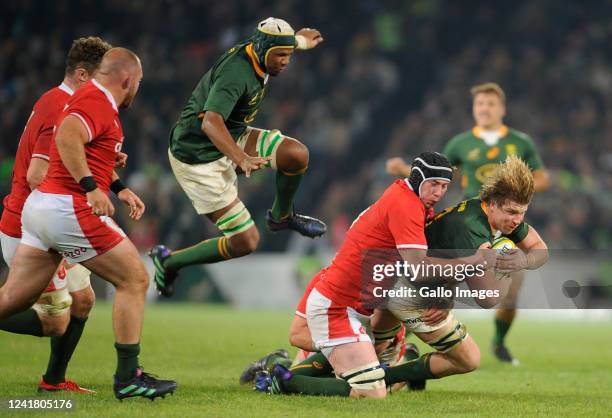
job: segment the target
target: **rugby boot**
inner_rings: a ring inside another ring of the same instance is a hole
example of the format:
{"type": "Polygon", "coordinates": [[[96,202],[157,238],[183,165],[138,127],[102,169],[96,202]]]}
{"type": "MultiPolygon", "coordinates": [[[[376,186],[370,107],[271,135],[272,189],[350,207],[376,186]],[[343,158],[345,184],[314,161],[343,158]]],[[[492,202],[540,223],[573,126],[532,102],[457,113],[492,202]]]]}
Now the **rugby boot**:
{"type": "Polygon", "coordinates": [[[265,370],[270,371],[273,366],[280,360],[289,360],[287,350],[283,349],[278,349],[268,354],[256,361],[249,364],[242,372],[239,380],[241,385],[242,384],[252,383],[254,380],[257,372],[265,370]]]}
{"type": "Polygon", "coordinates": [[[292,230],[297,232],[304,236],[312,238],[321,236],[326,232],[327,228],[325,223],[315,218],[295,213],[295,212],[288,216],[279,220],[274,219],[271,209],[266,212],[266,220],[268,231],[275,232],[283,230],[292,230]]]}
{"type": "Polygon", "coordinates": [[[514,358],[506,346],[502,344],[492,344],[491,350],[494,356],[500,361],[505,363],[509,363],[514,366],[517,366],[521,363],[515,358],[514,358]]]}
{"type": "Polygon", "coordinates": [[[155,245],[148,253],[153,262],[155,271],[154,274],[154,280],[157,288],[160,294],[166,297],[170,297],[173,296],[175,290],[174,283],[177,277],[177,272],[170,271],[165,268],[163,264],[166,259],[171,256],[171,250],[163,245],[155,245]]]}
{"type": "Polygon", "coordinates": [[[83,393],[96,393],[96,391],[94,390],[81,387],[75,382],[67,379],[63,382],[52,384],[45,382],[44,378],[42,378],[38,386],[37,390],[39,393],[48,392],[54,392],[61,391],[83,393]]]}
{"type": "Polygon", "coordinates": [[[153,375],[145,372],[139,367],[132,378],[124,382],[119,381],[115,375],[113,389],[116,399],[122,400],[131,397],[142,397],[147,398],[153,401],[156,397],[160,397],[164,398],[166,394],[173,394],[177,387],[177,382],[172,380],[164,380],[158,379],[153,375]]]}

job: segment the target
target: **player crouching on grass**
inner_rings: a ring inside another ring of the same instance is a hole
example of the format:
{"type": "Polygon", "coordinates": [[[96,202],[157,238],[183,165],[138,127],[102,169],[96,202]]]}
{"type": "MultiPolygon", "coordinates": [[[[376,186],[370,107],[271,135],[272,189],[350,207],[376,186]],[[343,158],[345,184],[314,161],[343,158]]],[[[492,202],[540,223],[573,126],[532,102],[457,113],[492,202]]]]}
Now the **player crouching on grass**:
{"type": "MultiPolygon", "coordinates": [[[[325,357],[313,344],[312,337],[308,328],[306,312],[306,303],[311,291],[320,279],[318,274],[309,283],[296,309],[295,314],[289,330],[289,341],[291,345],[300,349],[292,362],[289,358],[287,350],[282,349],[276,350],[260,359],[249,364],[242,373],[240,377],[240,384],[252,383],[257,379],[265,379],[276,364],[280,364],[287,368],[295,375],[302,375],[316,377],[333,377],[333,370],[325,357]]],[[[403,324],[394,324],[393,328],[380,331],[373,329],[372,334],[375,351],[379,361],[383,367],[390,367],[402,364],[420,357],[419,347],[412,343],[406,343],[407,331],[403,324]]],[[[425,324],[433,326],[439,323],[448,316],[448,310],[428,309],[423,313],[422,318],[425,324]]],[[[426,380],[411,380],[399,382],[389,386],[390,392],[395,392],[408,384],[409,390],[425,390],[426,380]]]]}
{"type": "MultiPolygon", "coordinates": [[[[443,197],[452,178],[452,169],[447,159],[442,154],[426,152],[421,154],[414,160],[412,173],[409,179],[398,180],[390,186],[379,200],[359,215],[349,230],[344,242],[330,266],[318,273],[315,284],[307,296],[305,314],[311,339],[303,349],[321,351],[339,379],[296,375],[281,365],[274,366],[271,376],[259,375],[255,389],[275,393],[295,393],[318,395],[381,398],[386,396],[388,384],[385,369],[380,364],[368,330],[373,308],[365,306],[361,298],[361,292],[364,287],[362,275],[362,259],[364,252],[373,249],[380,249],[399,254],[410,262],[415,262],[415,249],[422,253],[420,259],[437,265],[441,260],[424,257],[427,244],[424,231],[427,213],[443,197]]],[[[469,262],[483,262],[482,258],[475,256],[469,262]]]]}
{"type": "MultiPolygon", "coordinates": [[[[383,372],[377,362],[368,356],[365,342],[369,340],[361,336],[363,326],[354,332],[361,342],[351,342],[347,336],[340,334],[342,322],[330,317],[327,327],[342,339],[329,355],[328,343],[335,341],[328,336],[322,340],[317,338],[321,327],[316,321],[320,308],[315,304],[319,286],[315,286],[307,305],[308,326],[312,334],[315,347],[320,349],[332,365],[339,363],[343,368],[335,373],[345,379],[318,379],[297,376],[279,364],[273,367],[272,376],[258,378],[257,389],[274,393],[298,393],[316,395],[383,397],[381,380],[388,386],[403,381],[423,380],[470,372],[480,365],[480,350],[463,325],[451,314],[433,327],[423,322],[423,308],[431,301],[414,298],[407,300],[390,300],[389,307],[393,312],[377,311],[373,317],[361,318],[364,324],[380,330],[388,329],[390,333],[403,321],[408,330],[438,351],[426,354],[403,365],[387,368],[383,372]],[[366,374],[367,386],[351,384],[366,374]]],[[[430,249],[445,250],[444,257],[465,256],[465,249],[489,248],[494,237],[504,235],[516,242],[519,249],[495,258],[497,272],[506,273],[526,269],[535,269],[546,263],[548,256],[546,246],[535,230],[522,221],[533,194],[533,179],[526,164],[516,157],[510,157],[483,186],[480,198],[467,200],[440,213],[424,232],[430,249]]],[[[483,276],[467,279],[470,289],[501,289],[497,297],[477,301],[482,307],[491,308],[502,299],[510,285],[509,280],[498,281],[493,270],[488,269],[483,276]]],[[[331,309],[339,305],[333,301],[326,306],[329,318],[331,309]]],[[[359,227],[359,218],[352,228],[359,227]]],[[[350,310],[345,321],[350,322],[350,310]]],[[[455,284],[450,277],[449,284],[455,284]]],[[[341,307],[336,316],[343,311],[341,307]]]]}

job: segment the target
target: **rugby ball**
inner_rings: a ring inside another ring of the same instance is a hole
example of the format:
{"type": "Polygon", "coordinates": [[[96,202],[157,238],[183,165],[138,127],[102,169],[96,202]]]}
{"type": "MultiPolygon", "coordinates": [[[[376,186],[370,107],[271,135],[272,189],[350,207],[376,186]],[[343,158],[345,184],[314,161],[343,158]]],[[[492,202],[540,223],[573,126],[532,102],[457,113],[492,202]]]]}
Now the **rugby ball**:
{"type": "MultiPolygon", "coordinates": [[[[494,240],[491,248],[496,250],[497,254],[502,256],[508,253],[508,251],[512,249],[517,248],[516,244],[508,238],[503,236],[494,240]]],[[[496,276],[497,280],[502,280],[511,276],[509,273],[497,273],[496,271],[496,276]]]]}

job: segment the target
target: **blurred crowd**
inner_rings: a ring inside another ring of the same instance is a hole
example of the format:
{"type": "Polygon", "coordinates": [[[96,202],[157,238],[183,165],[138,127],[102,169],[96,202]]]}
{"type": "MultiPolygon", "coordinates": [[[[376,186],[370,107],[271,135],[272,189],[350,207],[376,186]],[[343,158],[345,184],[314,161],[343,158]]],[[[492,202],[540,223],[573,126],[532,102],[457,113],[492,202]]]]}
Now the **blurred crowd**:
{"type": "MultiPolygon", "coordinates": [[[[198,217],[171,174],[167,158],[168,133],[197,82],[223,51],[250,35],[258,21],[270,16],[285,18],[294,28],[309,27],[320,29],[326,41],[315,50],[295,53],[289,70],[270,81],[269,93],[253,126],[277,129],[304,142],[310,148],[310,165],[297,197],[297,210],[323,218],[331,228],[323,244],[336,247],[353,218],[376,198],[393,179],[385,173],[385,159],[396,155],[409,159],[423,150],[440,150],[451,137],[472,127],[470,87],[479,82],[496,81],[505,88],[508,99],[507,124],[532,136],[552,177],[552,188],[535,199],[527,216],[553,248],[612,248],[612,219],[607,215],[612,208],[612,54],[607,42],[612,37],[611,1],[573,3],[513,1],[492,2],[436,0],[388,1],[361,0],[328,2],[323,0],[180,1],[58,0],[51,2],[27,0],[0,4],[0,193],[7,194],[18,139],[36,98],[62,80],[65,56],[73,38],[94,34],[115,45],[134,49],[143,60],[144,78],[134,106],[121,114],[126,140],[123,150],[129,154],[128,166],[121,175],[126,183],[148,204],[144,219],[132,223],[122,210],[116,218],[141,250],[161,241],[172,248],[192,244],[217,232],[212,224],[198,217]]],[[[263,231],[264,215],[274,198],[274,173],[268,171],[240,180],[239,193],[263,231]]],[[[263,250],[286,250],[290,236],[262,233],[263,250]]],[[[457,188],[449,192],[448,205],[461,196],[457,188]]]]}

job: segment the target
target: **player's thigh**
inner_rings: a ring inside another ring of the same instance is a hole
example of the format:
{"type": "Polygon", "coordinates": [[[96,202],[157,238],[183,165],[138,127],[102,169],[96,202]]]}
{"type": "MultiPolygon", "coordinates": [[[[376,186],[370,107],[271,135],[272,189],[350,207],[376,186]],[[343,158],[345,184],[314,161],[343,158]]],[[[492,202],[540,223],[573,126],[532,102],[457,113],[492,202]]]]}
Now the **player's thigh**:
{"type": "Polygon", "coordinates": [[[43,250],[22,244],[19,245],[11,262],[11,266],[7,280],[2,289],[2,300],[1,302],[3,307],[10,307],[11,310],[31,306],[43,292],[53,276],[61,260],[59,254],[43,250]]]}
{"type": "Polygon", "coordinates": [[[20,238],[13,237],[0,232],[0,242],[3,258],[8,267],[10,265],[11,261],[20,242],[20,238]]]}
{"type": "Polygon", "coordinates": [[[232,161],[225,157],[211,162],[199,164],[187,164],[177,159],[168,150],[168,155],[172,171],[177,181],[191,202],[197,213],[201,215],[211,215],[218,212],[222,212],[236,200],[238,195],[236,171],[232,161]]]}
{"type": "Polygon", "coordinates": [[[116,286],[132,285],[139,286],[146,286],[148,282],[148,274],[137,250],[133,244],[129,239],[125,238],[118,244],[106,252],[102,254],[82,262],[85,267],[105,280],[110,282],[116,286]]]}
{"type": "Polygon", "coordinates": [[[306,318],[302,316],[296,314],[293,318],[289,331],[289,338],[291,345],[292,345],[303,350],[310,351],[312,348],[312,337],[308,325],[306,318]]]}

